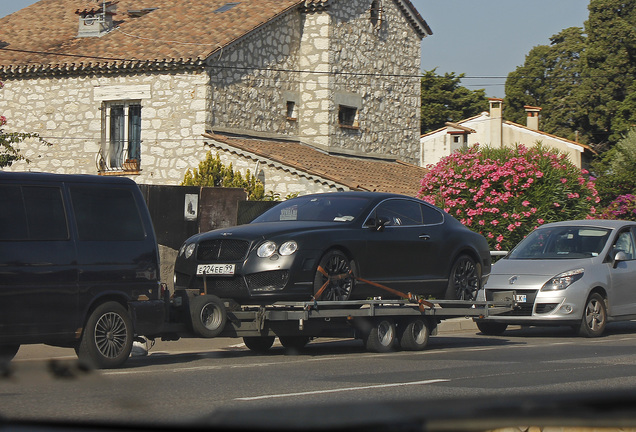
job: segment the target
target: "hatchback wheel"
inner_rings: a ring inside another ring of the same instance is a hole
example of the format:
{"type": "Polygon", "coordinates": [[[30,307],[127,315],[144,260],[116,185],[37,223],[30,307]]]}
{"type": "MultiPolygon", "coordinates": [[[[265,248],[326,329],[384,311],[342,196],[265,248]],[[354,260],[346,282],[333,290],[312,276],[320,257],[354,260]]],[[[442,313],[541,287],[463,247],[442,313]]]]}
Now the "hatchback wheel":
{"type": "Polygon", "coordinates": [[[579,334],[584,337],[598,337],[602,335],[605,329],[607,318],[605,299],[599,293],[592,293],[589,297],[586,303],[579,329],[579,334]]]}

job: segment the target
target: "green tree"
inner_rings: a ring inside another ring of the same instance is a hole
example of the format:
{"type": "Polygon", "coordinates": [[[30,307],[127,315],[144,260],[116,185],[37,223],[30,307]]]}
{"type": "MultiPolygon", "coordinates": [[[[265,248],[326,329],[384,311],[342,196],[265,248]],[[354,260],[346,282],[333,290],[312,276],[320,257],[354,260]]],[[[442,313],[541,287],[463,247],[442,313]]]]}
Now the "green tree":
{"type": "Polygon", "coordinates": [[[210,150],[203,161],[199,163],[199,167],[192,170],[187,171],[181,184],[187,186],[233,187],[244,188],[248,195],[248,200],[261,200],[265,198],[264,187],[261,181],[259,180],[247,170],[245,177],[239,172],[233,169],[232,164],[226,166],[221,162],[219,154],[213,155],[210,150]]]}
{"type": "Polygon", "coordinates": [[[593,174],[597,176],[596,185],[601,201],[601,205],[607,206],[619,196],[624,195],[636,194],[636,157],[636,129],[631,129],[626,136],[610,149],[602,154],[599,158],[592,163],[591,170],[593,174]]]}
{"type": "Polygon", "coordinates": [[[443,127],[446,122],[455,122],[478,114],[488,109],[488,100],[483,89],[472,91],[460,85],[464,74],[456,76],[454,72],[446,73],[442,76],[436,74],[436,69],[425,71],[421,79],[421,132],[425,133],[443,127]]]}
{"type": "MultiPolygon", "coordinates": [[[[541,129],[546,132],[572,140],[576,138],[575,131],[587,131],[586,114],[576,101],[575,93],[581,82],[581,55],[584,51],[586,39],[581,28],[571,27],[550,38],[550,45],[540,45],[533,48],[526,57],[524,64],[509,74],[506,82],[505,115],[506,119],[525,125],[525,105],[542,107],[542,116],[541,129]]],[[[590,137],[583,134],[578,137],[581,142],[591,141],[590,137]]]]}
{"type": "Polygon", "coordinates": [[[615,143],[621,139],[636,122],[636,87],[634,83],[636,76],[636,3],[632,0],[591,0],[588,7],[589,17],[585,24],[587,36],[587,50],[582,54],[584,79],[578,93],[578,101],[587,108],[591,130],[595,134],[596,142],[604,142],[615,143]]]}
{"type": "Polygon", "coordinates": [[[636,122],[636,3],[632,0],[591,0],[588,7],[589,15],[583,29],[577,28],[566,29],[551,38],[551,45],[535,47],[528,55],[524,64],[509,75],[506,85],[506,118],[518,122],[523,114],[523,105],[537,105],[542,107],[542,130],[572,139],[578,130],[581,142],[592,144],[615,144],[636,122]]]}

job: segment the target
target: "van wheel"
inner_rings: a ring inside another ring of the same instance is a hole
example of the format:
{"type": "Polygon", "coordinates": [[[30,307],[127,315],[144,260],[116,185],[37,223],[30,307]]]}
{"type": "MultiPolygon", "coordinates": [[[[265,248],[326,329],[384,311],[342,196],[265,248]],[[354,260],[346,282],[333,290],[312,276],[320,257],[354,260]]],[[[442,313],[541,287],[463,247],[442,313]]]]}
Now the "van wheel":
{"type": "Polygon", "coordinates": [[[219,297],[212,295],[202,295],[190,298],[190,312],[193,331],[198,335],[205,338],[212,338],[218,336],[224,329],[227,319],[227,315],[224,303],[219,297]]]}
{"type": "Polygon", "coordinates": [[[400,346],[403,350],[412,351],[416,351],[423,350],[427,344],[430,332],[427,322],[420,318],[415,318],[399,326],[399,334],[400,346]]]}
{"type": "Polygon", "coordinates": [[[603,334],[607,320],[605,300],[599,293],[592,293],[588,299],[584,310],[579,329],[579,335],[585,337],[598,337],[603,334]]]}
{"type": "Polygon", "coordinates": [[[9,363],[15,356],[20,348],[20,344],[12,344],[8,345],[0,345],[0,364],[5,363],[9,363]]]}
{"type": "Polygon", "coordinates": [[[254,336],[252,337],[243,337],[243,340],[247,348],[255,352],[260,353],[264,353],[268,351],[272,346],[276,337],[270,336],[254,336]]]}
{"type": "Polygon", "coordinates": [[[111,301],[99,305],[90,315],[83,331],[78,351],[78,359],[98,368],[115,368],[123,365],[128,358],[132,349],[133,337],[132,321],[126,308],[116,302],[111,301]]]}

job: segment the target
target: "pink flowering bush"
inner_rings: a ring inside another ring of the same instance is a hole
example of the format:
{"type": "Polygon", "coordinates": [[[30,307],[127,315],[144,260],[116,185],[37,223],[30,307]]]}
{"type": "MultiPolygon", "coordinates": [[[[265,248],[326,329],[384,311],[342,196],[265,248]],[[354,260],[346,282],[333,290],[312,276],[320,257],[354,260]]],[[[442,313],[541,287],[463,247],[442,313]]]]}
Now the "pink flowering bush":
{"type": "Polygon", "coordinates": [[[587,171],[578,168],[568,160],[566,155],[539,145],[529,149],[523,146],[495,149],[476,145],[466,150],[450,155],[434,165],[423,179],[419,196],[424,200],[436,205],[458,219],[465,225],[485,236],[493,250],[509,250],[533,229],[542,224],[555,221],[588,218],[594,216],[599,198],[593,182],[586,178],[587,171]]]}
{"type": "Polygon", "coordinates": [[[636,196],[629,194],[619,196],[606,207],[598,216],[599,219],[618,219],[636,221],[636,196]]]}

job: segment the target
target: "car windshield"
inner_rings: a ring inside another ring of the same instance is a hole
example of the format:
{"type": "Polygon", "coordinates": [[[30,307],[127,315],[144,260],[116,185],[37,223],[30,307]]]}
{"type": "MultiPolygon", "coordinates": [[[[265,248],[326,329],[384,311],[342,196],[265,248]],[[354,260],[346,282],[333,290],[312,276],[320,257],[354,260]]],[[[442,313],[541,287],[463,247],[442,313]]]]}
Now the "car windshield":
{"type": "Polygon", "coordinates": [[[525,259],[542,260],[587,258],[597,256],[602,252],[610,233],[609,229],[573,226],[559,226],[550,228],[543,228],[534,231],[514,248],[507,259],[525,259]]]}
{"type": "Polygon", "coordinates": [[[321,196],[312,195],[289,200],[274,207],[255,219],[252,223],[264,222],[293,221],[312,221],[335,222],[350,222],[359,217],[364,209],[369,205],[369,198],[327,195],[321,196]]]}

